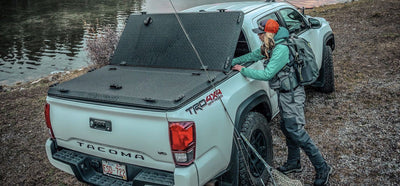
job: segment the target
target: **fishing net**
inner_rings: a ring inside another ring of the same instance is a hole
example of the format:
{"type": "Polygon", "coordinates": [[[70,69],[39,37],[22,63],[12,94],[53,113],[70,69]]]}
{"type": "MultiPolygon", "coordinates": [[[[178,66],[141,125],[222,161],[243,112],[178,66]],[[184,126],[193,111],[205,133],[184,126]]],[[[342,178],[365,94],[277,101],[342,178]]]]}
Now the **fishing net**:
{"type": "MultiPolygon", "coordinates": [[[[274,168],[269,165],[268,164],[260,155],[256,150],[250,143],[247,138],[242,134],[244,133],[240,133],[241,138],[237,138],[239,145],[242,144],[242,145],[246,144],[249,149],[250,150],[259,158],[264,165],[270,176],[268,180],[264,180],[268,182],[265,184],[263,180],[261,180],[262,185],[268,185],[269,186],[271,185],[276,186],[302,186],[302,183],[298,180],[292,179],[290,178],[286,175],[274,168]]],[[[241,149],[241,153],[245,154],[249,154],[249,152],[243,152],[246,151],[241,149]]],[[[249,174],[250,170],[248,169],[249,174]]],[[[247,167],[250,165],[246,165],[247,167]]]]}
{"type": "MultiPolygon", "coordinates": [[[[298,180],[292,179],[287,176],[279,171],[273,168],[272,169],[270,172],[271,177],[270,179],[274,180],[275,184],[278,186],[302,186],[302,183],[298,180]]],[[[273,181],[269,182],[268,183],[267,185],[274,185],[273,181]]]]}

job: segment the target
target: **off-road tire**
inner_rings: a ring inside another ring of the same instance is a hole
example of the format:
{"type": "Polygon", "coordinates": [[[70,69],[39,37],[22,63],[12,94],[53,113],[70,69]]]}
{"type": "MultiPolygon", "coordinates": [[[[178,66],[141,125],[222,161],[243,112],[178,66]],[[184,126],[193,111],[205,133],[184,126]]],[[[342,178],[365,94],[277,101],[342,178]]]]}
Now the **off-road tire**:
{"type": "Polygon", "coordinates": [[[320,73],[323,77],[323,86],[318,88],[319,91],[325,93],[330,93],[334,92],[335,88],[334,79],[334,71],[332,55],[332,50],[330,46],[325,45],[324,48],[323,64],[322,62],[323,67],[320,73]]]}
{"type": "MultiPolygon", "coordinates": [[[[264,159],[272,167],[273,157],[272,138],[270,129],[269,124],[266,118],[261,114],[257,112],[249,112],[245,117],[244,123],[241,126],[240,131],[250,142],[257,151],[264,159]]],[[[266,183],[269,178],[269,174],[267,170],[261,161],[255,157],[255,156],[247,146],[248,145],[241,145],[242,151],[238,150],[239,164],[239,185],[262,185],[260,178],[266,183]],[[262,173],[257,173],[256,170],[262,170],[262,173]],[[252,166],[252,161],[258,166],[252,166]],[[251,153],[252,155],[247,154],[251,153]]]]}

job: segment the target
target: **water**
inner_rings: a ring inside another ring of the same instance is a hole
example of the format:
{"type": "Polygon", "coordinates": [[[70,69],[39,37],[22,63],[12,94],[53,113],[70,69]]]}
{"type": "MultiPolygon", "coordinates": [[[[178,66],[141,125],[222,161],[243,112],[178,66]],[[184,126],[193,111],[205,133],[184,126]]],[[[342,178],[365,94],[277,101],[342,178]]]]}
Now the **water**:
{"type": "Polygon", "coordinates": [[[110,24],[114,28],[118,28],[122,27],[127,16],[131,13],[141,11],[145,4],[140,0],[108,0],[104,1],[94,0],[13,0],[0,3],[1,14],[0,21],[0,85],[11,85],[17,82],[24,82],[34,80],[48,75],[53,72],[73,70],[87,66],[89,61],[85,49],[84,51],[85,42],[89,35],[87,30],[90,25],[106,25],[110,24]]]}
{"type": "MultiPolygon", "coordinates": [[[[101,26],[110,25],[118,30],[123,30],[125,20],[130,13],[145,11],[153,13],[166,12],[170,12],[173,10],[170,5],[168,0],[9,0],[0,2],[0,85],[12,85],[18,82],[25,82],[35,80],[47,76],[53,72],[68,71],[78,69],[87,66],[89,62],[85,48],[86,40],[91,36],[87,30],[92,26],[97,25],[101,26]]],[[[180,10],[197,5],[225,1],[244,1],[242,0],[204,0],[200,1],[194,0],[173,0],[176,9],[180,10]]],[[[344,1],[342,0],[289,0],[292,2],[305,2],[316,1],[321,2],[344,1]]]]}

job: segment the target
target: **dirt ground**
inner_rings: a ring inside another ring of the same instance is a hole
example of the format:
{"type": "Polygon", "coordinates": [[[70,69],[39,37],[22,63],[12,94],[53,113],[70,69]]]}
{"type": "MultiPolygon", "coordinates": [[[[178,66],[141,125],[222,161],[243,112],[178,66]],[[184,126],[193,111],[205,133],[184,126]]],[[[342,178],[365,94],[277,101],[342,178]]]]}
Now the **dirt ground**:
{"type": "MultiPolygon", "coordinates": [[[[306,115],[307,123],[306,128],[328,162],[335,169],[330,181],[330,185],[400,185],[400,179],[400,63],[400,0],[362,0],[357,2],[325,6],[305,11],[308,15],[323,17],[329,21],[335,34],[336,48],[333,53],[336,90],[333,94],[325,94],[317,92],[311,88],[307,89],[306,115]]],[[[0,132],[1,136],[0,169],[1,185],[83,185],[72,176],[62,172],[52,166],[47,159],[44,147],[45,141],[48,137],[48,131],[45,125],[43,110],[48,85],[58,80],[69,79],[83,73],[84,71],[77,72],[46,78],[40,81],[12,87],[0,87],[0,132]]],[[[282,164],[285,160],[286,154],[286,148],[283,135],[278,126],[276,117],[273,123],[275,166],[282,164]]],[[[301,180],[304,184],[308,185],[313,183],[315,173],[311,164],[307,157],[302,152],[302,164],[305,170],[301,173],[289,174],[289,177],[301,180]]]]}

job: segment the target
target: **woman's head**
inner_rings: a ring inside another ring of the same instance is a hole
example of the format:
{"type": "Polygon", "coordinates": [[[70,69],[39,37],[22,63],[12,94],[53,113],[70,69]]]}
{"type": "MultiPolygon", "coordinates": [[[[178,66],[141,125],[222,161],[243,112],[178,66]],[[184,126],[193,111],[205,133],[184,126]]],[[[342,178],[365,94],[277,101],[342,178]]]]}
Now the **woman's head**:
{"type": "Polygon", "coordinates": [[[272,19],[267,19],[269,20],[264,20],[259,23],[259,27],[252,30],[257,34],[258,34],[259,39],[263,42],[263,44],[261,48],[262,50],[262,54],[269,58],[268,51],[272,49],[275,45],[274,39],[273,39],[275,35],[278,32],[279,28],[279,23],[272,19]]]}
{"type": "Polygon", "coordinates": [[[265,24],[264,28],[264,32],[269,33],[277,34],[275,33],[277,33],[279,29],[279,25],[276,21],[272,19],[268,19],[266,23],[265,24]]]}
{"type": "Polygon", "coordinates": [[[264,20],[260,22],[258,28],[254,28],[252,31],[257,34],[258,34],[261,40],[262,40],[263,36],[261,36],[265,33],[272,33],[276,34],[277,33],[279,29],[279,25],[276,21],[272,19],[267,19],[269,20],[264,20]]]}
{"type": "Polygon", "coordinates": [[[258,34],[259,39],[264,42],[264,38],[266,34],[275,34],[277,33],[279,29],[279,23],[272,19],[267,19],[269,20],[264,20],[259,23],[259,27],[252,30],[257,34],[258,34]]]}

